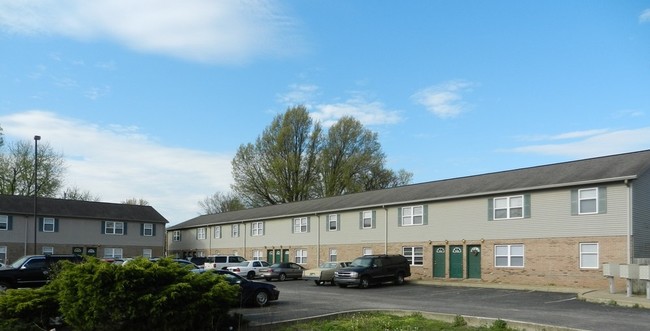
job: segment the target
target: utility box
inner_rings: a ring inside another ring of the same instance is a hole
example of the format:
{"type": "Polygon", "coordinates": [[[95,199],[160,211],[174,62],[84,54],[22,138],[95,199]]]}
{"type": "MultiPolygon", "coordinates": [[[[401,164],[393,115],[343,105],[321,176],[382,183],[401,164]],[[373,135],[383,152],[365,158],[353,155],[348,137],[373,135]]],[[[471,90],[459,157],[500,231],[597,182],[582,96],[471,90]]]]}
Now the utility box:
{"type": "Polygon", "coordinates": [[[639,268],[639,279],[644,280],[650,280],[650,265],[640,265],[639,268]]]}
{"type": "Polygon", "coordinates": [[[620,265],[620,276],[621,278],[630,279],[639,279],[639,265],[637,264],[624,264],[620,265]]]}
{"type": "Polygon", "coordinates": [[[603,275],[606,277],[618,277],[619,275],[619,264],[615,263],[604,263],[603,266],[603,275]]]}

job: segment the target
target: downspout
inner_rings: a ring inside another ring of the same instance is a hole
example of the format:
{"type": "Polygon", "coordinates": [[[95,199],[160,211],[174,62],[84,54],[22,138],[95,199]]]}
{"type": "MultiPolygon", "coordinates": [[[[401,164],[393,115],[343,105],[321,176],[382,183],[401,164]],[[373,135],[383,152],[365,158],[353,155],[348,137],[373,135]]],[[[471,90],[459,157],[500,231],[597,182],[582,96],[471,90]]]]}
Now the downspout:
{"type": "Polygon", "coordinates": [[[384,254],[388,254],[388,211],[385,205],[382,205],[383,210],[384,208],[385,220],[385,233],[384,250],[384,254]]]}
{"type": "Polygon", "coordinates": [[[633,229],[632,204],[632,200],[633,196],[631,186],[632,184],[625,178],[624,184],[626,185],[628,193],[627,202],[627,212],[628,222],[626,240],[627,238],[627,263],[632,263],[632,237],[631,239],[633,229]]]}
{"type": "Polygon", "coordinates": [[[242,243],[243,245],[243,254],[242,254],[244,258],[247,258],[247,237],[248,233],[246,225],[247,224],[243,222],[239,223],[242,224],[244,232],[242,243]]]}
{"type": "Polygon", "coordinates": [[[321,247],[321,222],[320,215],[317,214],[319,213],[314,213],[315,217],[317,217],[317,223],[318,227],[317,232],[317,255],[316,266],[318,266],[322,263],[320,261],[321,255],[320,257],[321,247]]]}

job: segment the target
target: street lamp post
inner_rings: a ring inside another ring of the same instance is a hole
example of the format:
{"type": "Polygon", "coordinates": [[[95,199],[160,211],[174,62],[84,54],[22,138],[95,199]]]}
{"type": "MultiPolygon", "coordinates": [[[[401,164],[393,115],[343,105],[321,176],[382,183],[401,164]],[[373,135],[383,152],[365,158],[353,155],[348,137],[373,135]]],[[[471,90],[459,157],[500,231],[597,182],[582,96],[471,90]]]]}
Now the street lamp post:
{"type": "Polygon", "coordinates": [[[37,238],[38,226],[37,207],[38,185],[37,177],[38,173],[38,167],[37,169],[38,163],[37,159],[38,153],[38,141],[42,138],[38,135],[35,135],[34,138],[35,147],[34,154],[34,254],[37,254],[37,238]]]}

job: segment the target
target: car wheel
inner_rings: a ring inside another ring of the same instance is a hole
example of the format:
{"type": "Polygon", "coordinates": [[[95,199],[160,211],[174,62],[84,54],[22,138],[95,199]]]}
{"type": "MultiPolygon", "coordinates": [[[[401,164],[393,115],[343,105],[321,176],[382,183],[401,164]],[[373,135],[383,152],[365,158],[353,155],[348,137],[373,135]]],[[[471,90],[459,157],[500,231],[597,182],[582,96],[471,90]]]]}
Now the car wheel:
{"type": "Polygon", "coordinates": [[[401,273],[398,273],[394,281],[395,286],[396,285],[400,285],[404,284],[404,280],[405,281],[403,273],[399,272],[401,273]]]}
{"type": "Polygon", "coordinates": [[[322,285],[321,284],[321,281],[317,280],[314,280],[314,283],[318,286],[322,285]]]}
{"type": "Polygon", "coordinates": [[[247,274],[246,278],[250,280],[254,279],[255,277],[255,272],[253,271],[249,271],[247,274]]]}
{"type": "Polygon", "coordinates": [[[265,306],[268,302],[269,301],[269,297],[267,292],[262,290],[260,290],[256,292],[254,298],[255,304],[261,307],[265,306]]]}
{"type": "Polygon", "coordinates": [[[285,281],[287,277],[285,273],[281,273],[279,276],[279,280],[281,281],[285,281]]]}
{"type": "Polygon", "coordinates": [[[3,282],[0,282],[0,292],[3,292],[11,288],[9,285],[3,282]]]}
{"type": "Polygon", "coordinates": [[[364,289],[368,288],[370,284],[370,278],[367,276],[363,276],[365,277],[362,277],[359,284],[359,288],[364,289]]]}

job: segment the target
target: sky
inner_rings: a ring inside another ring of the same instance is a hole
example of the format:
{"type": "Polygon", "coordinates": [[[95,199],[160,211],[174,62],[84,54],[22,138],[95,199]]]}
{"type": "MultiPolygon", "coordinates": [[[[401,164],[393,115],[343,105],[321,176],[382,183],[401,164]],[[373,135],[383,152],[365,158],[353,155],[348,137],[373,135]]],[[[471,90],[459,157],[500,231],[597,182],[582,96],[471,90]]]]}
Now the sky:
{"type": "Polygon", "coordinates": [[[305,105],[313,118],[327,127],[343,116],[350,115],[378,134],[388,168],[413,172],[413,184],[600,156],[650,149],[650,0],[493,1],[435,0],[390,1],[296,0],[287,1],[139,0],[0,0],[0,124],[6,145],[41,135],[41,143],[64,155],[66,167],[64,186],[86,191],[106,202],[121,202],[131,198],[146,200],[173,225],[201,215],[200,201],[216,192],[231,192],[231,161],[240,145],[254,142],[275,116],[296,105],[305,105]]]}

